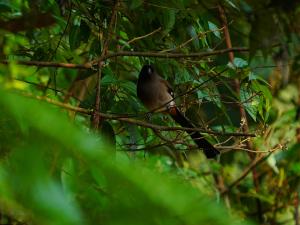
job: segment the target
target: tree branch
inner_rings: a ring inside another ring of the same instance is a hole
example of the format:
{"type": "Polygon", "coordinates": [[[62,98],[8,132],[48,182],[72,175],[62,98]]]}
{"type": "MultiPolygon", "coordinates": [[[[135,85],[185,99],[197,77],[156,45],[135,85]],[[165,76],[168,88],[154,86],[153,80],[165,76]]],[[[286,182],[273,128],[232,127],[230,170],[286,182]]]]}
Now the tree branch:
{"type": "MultiPolygon", "coordinates": [[[[224,34],[227,48],[232,48],[232,44],[226,15],[225,11],[222,5],[218,3],[218,8],[220,16],[221,21],[224,28],[224,34]]],[[[241,118],[241,125],[242,131],[246,133],[249,132],[249,128],[248,124],[247,115],[244,107],[242,104],[238,104],[241,118]]],[[[259,181],[257,178],[257,172],[254,166],[252,170],[252,173],[253,181],[257,194],[259,191],[259,181]]],[[[234,83],[235,89],[238,96],[240,96],[240,80],[235,78],[234,83]]],[[[262,212],[262,206],[260,199],[256,199],[257,205],[257,210],[258,212],[262,212]]],[[[231,50],[231,52],[228,52],[229,59],[232,64],[234,64],[234,54],[231,50]]],[[[248,149],[253,149],[253,145],[251,141],[247,140],[246,144],[248,149]]],[[[262,213],[258,213],[258,219],[262,224],[263,219],[263,215],[262,213]]],[[[253,153],[248,152],[249,158],[253,161],[254,157],[253,153]]]]}
{"type": "Polygon", "coordinates": [[[79,69],[91,69],[92,67],[89,63],[83,64],[63,63],[57,62],[39,61],[34,61],[16,60],[1,60],[0,63],[2,64],[6,64],[15,63],[21,65],[31,66],[44,67],[53,67],[60,68],[79,69]]]}
{"type": "Polygon", "coordinates": [[[293,194],[295,195],[294,198],[294,209],[295,207],[294,212],[295,225],[299,225],[299,194],[297,191],[293,194]]]}
{"type": "MultiPolygon", "coordinates": [[[[253,137],[257,136],[255,134],[247,133],[234,132],[226,133],[222,132],[210,131],[199,128],[172,127],[157,125],[131,118],[125,115],[110,114],[99,112],[97,112],[102,118],[110,120],[115,120],[133,124],[143,127],[149,128],[161,131],[198,131],[204,133],[215,135],[228,136],[238,136],[253,137]]],[[[70,104],[63,103],[46,97],[40,96],[34,96],[30,94],[24,94],[25,96],[43,101],[44,101],[53,105],[55,105],[68,110],[88,115],[92,115],[95,111],[92,109],[87,109],[70,105],[70,104]]]]}
{"type": "MultiPolygon", "coordinates": [[[[98,63],[97,80],[96,89],[95,108],[95,109],[92,116],[92,124],[91,124],[94,129],[98,129],[101,118],[98,112],[100,112],[101,108],[101,87],[102,71],[103,63],[99,59],[98,63]]],[[[103,50],[102,50],[100,58],[105,57],[109,48],[109,44],[111,40],[112,36],[111,36],[114,24],[115,24],[117,13],[117,8],[119,4],[117,0],[113,8],[112,13],[111,19],[109,24],[107,36],[105,41],[104,44],[103,50]]]]}
{"type": "MultiPolygon", "coordinates": [[[[229,52],[248,52],[250,48],[244,47],[232,47],[234,48],[222,49],[213,51],[197,52],[187,54],[183,53],[171,53],[151,52],[147,52],[125,51],[113,52],[109,53],[101,58],[102,62],[103,61],[110,58],[126,56],[132,57],[141,56],[145,57],[166,58],[202,58],[212,56],[225,54],[229,52]]],[[[80,69],[94,69],[98,67],[98,62],[100,58],[83,64],[65,63],[58,62],[38,61],[14,60],[1,60],[0,63],[3,64],[15,63],[21,65],[31,66],[44,67],[55,67],[59,68],[80,69]]]]}
{"type": "MultiPolygon", "coordinates": [[[[224,54],[230,52],[248,52],[250,48],[242,47],[233,47],[231,48],[223,49],[212,51],[207,51],[190,53],[186,54],[187,53],[177,53],[157,52],[144,52],[128,51],[124,51],[114,52],[109,54],[102,58],[102,60],[103,60],[116,57],[125,56],[140,56],[145,57],[166,58],[200,58],[224,54]]],[[[92,64],[96,63],[99,59],[98,60],[94,60],[90,63],[92,64]]]]}

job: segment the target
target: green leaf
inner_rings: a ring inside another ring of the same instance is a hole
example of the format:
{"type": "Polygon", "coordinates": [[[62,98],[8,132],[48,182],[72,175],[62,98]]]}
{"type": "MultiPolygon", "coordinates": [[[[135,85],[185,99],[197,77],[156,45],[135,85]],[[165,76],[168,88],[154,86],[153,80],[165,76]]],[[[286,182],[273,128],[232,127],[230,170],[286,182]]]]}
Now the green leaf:
{"type": "Polygon", "coordinates": [[[259,78],[256,74],[250,71],[248,75],[249,79],[249,81],[255,80],[259,78]]]}
{"type": "Polygon", "coordinates": [[[239,58],[235,57],[234,60],[233,64],[238,68],[243,68],[247,66],[248,66],[248,62],[241,58],[239,58]]]}
{"type": "Polygon", "coordinates": [[[217,29],[219,29],[215,24],[210,21],[208,21],[208,26],[210,31],[212,31],[215,36],[220,39],[221,39],[221,35],[219,30],[217,29]]]}
{"type": "Polygon", "coordinates": [[[110,67],[107,67],[103,68],[103,73],[104,75],[101,81],[101,85],[106,85],[117,84],[118,82],[118,80],[114,74],[110,67]]]}
{"type": "Polygon", "coordinates": [[[193,39],[193,44],[196,49],[199,49],[199,40],[198,35],[195,28],[193,27],[195,26],[190,25],[187,29],[189,34],[193,39]]]}
{"type": "Polygon", "coordinates": [[[247,83],[246,84],[242,84],[240,91],[240,99],[243,105],[248,113],[255,122],[257,118],[258,107],[257,109],[259,102],[258,96],[253,96],[254,94],[250,87],[249,87],[247,83]]]}
{"type": "MultiPolygon", "coordinates": [[[[103,144],[99,143],[96,137],[80,130],[71,124],[67,117],[62,115],[60,110],[56,110],[38,101],[22,97],[15,94],[8,94],[0,89],[0,107],[5,110],[5,117],[16,122],[15,130],[23,123],[27,128],[20,131],[19,142],[15,141],[11,143],[11,147],[16,150],[0,166],[0,187],[1,199],[10,203],[6,205],[10,209],[12,202],[26,209],[25,213],[29,211],[30,218],[42,224],[94,224],[98,221],[108,224],[116,225],[121,224],[138,224],[151,225],[166,224],[175,225],[184,224],[188,225],[199,224],[205,224],[212,221],[214,225],[239,224],[236,220],[229,216],[221,205],[205,197],[196,188],[154,172],[150,170],[146,163],[140,163],[129,162],[123,158],[113,159],[103,144]],[[64,173],[62,185],[59,181],[59,176],[55,176],[56,170],[59,174],[64,173]],[[11,193],[4,196],[3,193],[11,193]],[[60,162],[64,162],[62,167],[60,162]]],[[[16,138],[13,134],[8,138],[16,138]]],[[[244,220],[242,224],[247,224],[244,220]]]]}
{"type": "Polygon", "coordinates": [[[77,49],[80,45],[81,38],[80,33],[80,26],[76,25],[73,25],[71,28],[69,36],[69,41],[70,49],[73,50],[77,49]]]}
{"type": "Polygon", "coordinates": [[[89,55],[92,57],[97,56],[101,54],[101,50],[102,48],[101,43],[99,39],[94,39],[92,43],[90,48],[89,55]]]}
{"type": "MultiPolygon", "coordinates": [[[[206,36],[201,37],[200,35],[200,39],[202,43],[203,48],[204,47],[209,47],[208,41],[206,37],[206,36]]],[[[202,25],[198,19],[197,21],[198,28],[197,31],[198,33],[203,32],[205,32],[205,30],[203,26],[202,25]]]]}
{"type": "Polygon", "coordinates": [[[136,94],[136,84],[132,82],[128,81],[124,82],[122,82],[120,83],[121,87],[125,89],[127,93],[131,93],[129,94],[134,95],[136,94]]]}
{"type": "Polygon", "coordinates": [[[141,6],[143,4],[143,0],[131,0],[129,1],[130,5],[129,8],[132,10],[137,8],[141,6]]]}
{"type": "Polygon", "coordinates": [[[162,16],[162,23],[165,33],[166,33],[170,32],[173,28],[175,24],[176,18],[176,14],[175,10],[164,10],[162,16]]]}
{"type": "Polygon", "coordinates": [[[80,26],[80,40],[85,43],[88,42],[90,35],[91,31],[89,26],[88,25],[85,21],[81,21],[80,26]]]}
{"type": "Polygon", "coordinates": [[[2,13],[6,12],[5,13],[13,11],[12,10],[11,5],[7,4],[9,3],[4,2],[0,2],[0,12],[2,13]]]}
{"type": "Polygon", "coordinates": [[[128,36],[126,32],[122,31],[121,30],[119,34],[122,39],[127,40],[128,40],[128,36]]]}
{"type": "MultiPolygon", "coordinates": [[[[259,108],[258,106],[259,113],[264,120],[267,120],[268,118],[270,108],[271,110],[272,101],[273,97],[268,87],[263,84],[260,84],[257,80],[253,80],[255,81],[252,81],[252,86],[254,91],[262,94],[260,98],[261,99],[260,101],[259,108]]],[[[260,79],[259,80],[260,82],[260,79]]]]}
{"type": "Polygon", "coordinates": [[[202,79],[202,77],[199,81],[195,81],[193,82],[197,85],[196,86],[200,85],[204,83],[209,84],[204,88],[198,88],[196,93],[197,93],[198,100],[199,99],[205,99],[214,103],[220,108],[222,108],[222,102],[221,104],[220,94],[217,88],[214,83],[210,81],[208,82],[206,82],[206,79],[202,79]]]}
{"type": "Polygon", "coordinates": [[[300,175],[300,163],[296,162],[297,163],[294,162],[290,167],[291,172],[296,173],[294,174],[300,175]]]}
{"type": "Polygon", "coordinates": [[[180,67],[177,67],[176,70],[177,70],[176,73],[175,82],[173,83],[178,84],[180,84],[188,82],[193,80],[193,79],[190,74],[188,70],[184,68],[180,67]]]}
{"type": "Polygon", "coordinates": [[[235,5],[237,4],[235,4],[230,0],[225,0],[225,2],[227,2],[230,6],[239,11],[241,10],[235,5]]]}

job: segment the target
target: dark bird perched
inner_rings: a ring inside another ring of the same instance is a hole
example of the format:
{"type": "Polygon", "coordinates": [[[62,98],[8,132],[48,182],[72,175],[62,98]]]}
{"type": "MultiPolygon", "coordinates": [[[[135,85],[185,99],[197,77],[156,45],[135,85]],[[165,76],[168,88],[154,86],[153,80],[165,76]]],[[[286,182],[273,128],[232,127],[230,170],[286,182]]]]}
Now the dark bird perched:
{"type": "MultiPolygon", "coordinates": [[[[137,84],[137,96],[150,111],[155,111],[166,112],[171,115],[172,118],[183,127],[192,128],[196,128],[180,111],[176,106],[174,98],[173,92],[169,83],[160,76],[155,70],[153,66],[149,65],[144,65],[140,72],[137,84]]],[[[207,158],[213,158],[217,156],[220,152],[215,148],[198,132],[191,131],[187,131],[199,148],[203,149],[204,153],[207,158]]]]}

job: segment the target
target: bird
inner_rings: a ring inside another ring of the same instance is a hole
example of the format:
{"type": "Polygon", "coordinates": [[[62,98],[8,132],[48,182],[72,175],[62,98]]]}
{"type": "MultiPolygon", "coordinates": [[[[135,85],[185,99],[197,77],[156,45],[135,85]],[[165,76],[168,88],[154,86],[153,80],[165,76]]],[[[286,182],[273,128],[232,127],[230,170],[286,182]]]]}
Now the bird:
{"type": "MultiPolygon", "coordinates": [[[[184,115],[179,109],[176,105],[174,98],[174,94],[170,84],[158,74],[153,65],[144,65],[140,71],[137,83],[137,96],[140,100],[150,112],[163,112],[168,114],[179,124],[183,127],[188,128],[196,128],[184,115]]],[[[199,148],[203,149],[204,155],[209,159],[214,158],[221,153],[198,132],[192,131],[187,131],[199,148]]]]}

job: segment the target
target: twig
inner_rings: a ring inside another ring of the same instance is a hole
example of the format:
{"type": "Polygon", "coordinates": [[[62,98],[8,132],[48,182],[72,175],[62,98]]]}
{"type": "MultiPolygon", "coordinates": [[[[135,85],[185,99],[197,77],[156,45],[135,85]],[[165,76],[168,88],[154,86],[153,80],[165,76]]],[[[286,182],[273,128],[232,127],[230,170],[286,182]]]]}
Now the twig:
{"type": "MultiPolygon", "coordinates": [[[[72,4],[69,11],[69,13],[66,26],[65,27],[62,34],[61,35],[59,40],[54,51],[52,53],[48,59],[48,61],[52,61],[56,54],[58,49],[65,34],[69,25],[72,13],[72,4]]],[[[46,87],[44,90],[44,94],[46,94],[46,92],[52,81],[53,81],[55,89],[56,89],[56,80],[57,70],[55,70],[53,76],[50,76],[48,79],[46,87]]],[[[40,68],[39,68],[35,71],[37,72],[40,68]]]]}
{"type": "Polygon", "coordinates": [[[97,73],[96,90],[95,103],[94,108],[95,110],[93,111],[91,124],[92,126],[95,130],[98,129],[100,120],[101,119],[99,114],[97,113],[100,112],[101,90],[101,80],[102,68],[99,64],[97,73]]]}
{"type": "Polygon", "coordinates": [[[223,30],[225,28],[224,27],[217,29],[213,30],[209,30],[204,32],[200,32],[195,36],[182,43],[177,46],[177,47],[164,50],[160,51],[161,53],[165,52],[174,51],[182,48],[197,38],[200,38],[198,37],[203,36],[209,33],[223,30]]]}
{"type": "Polygon", "coordinates": [[[72,13],[72,5],[69,11],[69,14],[67,20],[67,22],[62,34],[61,35],[56,47],[50,59],[51,60],[52,60],[56,53],[59,47],[64,36],[65,35],[70,22],[70,20],[72,13]]]}
{"type": "Polygon", "coordinates": [[[228,152],[232,150],[240,150],[253,153],[257,154],[266,153],[271,153],[278,150],[277,148],[275,149],[268,150],[264,151],[258,151],[244,148],[237,146],[221,146],[215,145],[219,148],[218,149],[222,150],[222,154],[224,152],[228,152]]]}
{"type": "MultiPolygon", "coordinates": [[[[150,36],[160,31],[161,29],[161,27],[160,27],[155,30],[147,34],[142,36],[136,37],[132,39],[127,42],[128,45],[138,40],[140,40],[150,36]]],[[[123,49],[125,45],[123,45],[122,49],[123,49]]]]}

